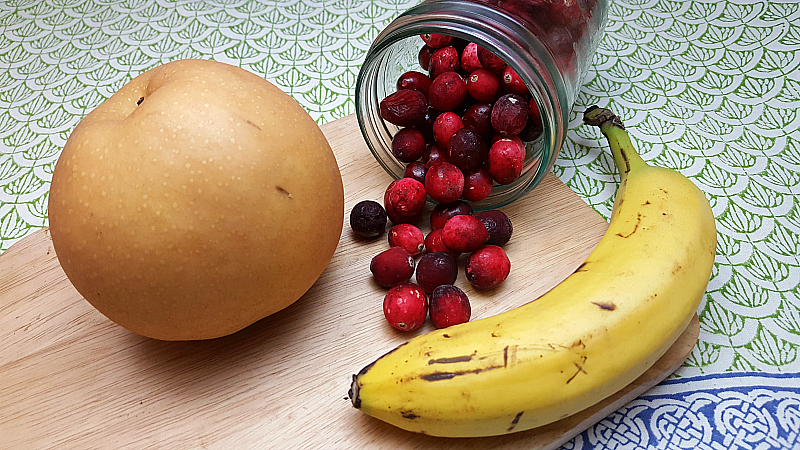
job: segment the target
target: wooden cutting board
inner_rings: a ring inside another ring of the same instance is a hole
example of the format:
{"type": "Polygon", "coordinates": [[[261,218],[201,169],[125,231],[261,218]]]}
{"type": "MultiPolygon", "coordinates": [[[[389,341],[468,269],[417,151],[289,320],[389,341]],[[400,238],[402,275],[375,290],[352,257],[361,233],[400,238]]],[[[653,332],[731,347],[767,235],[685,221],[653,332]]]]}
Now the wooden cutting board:
{"type": "MultiPolygon", "coordinates": [[[[381,315],[384,290],[375,285],[368,268],[371,257],[389,246],[385,236],[370,242],[353,238],[346,216],[344,230],[335,256],[317,283],[297,303],[229,337],[199,342],[163,342],[140,337],[112,323],[89,305],[69,283],[58,263],[47,228],[27,236],[0,256],[0,447],[12,449],[76,448],[85,449],[192,449],[341,448],[356,449],[555,448],[659,382],[681,365],[697,340],[699,327],[696,318],[681,338],[653,368],[621,392],[601,404],[549,426],[505,436],[464,440],[437,438],[406,432],[367,416],[352,407],[346,396],[353,373],[411,336],[433,330],[429,322],[420,330],[409,334],[393,330],[381,315]]],[[[472,291],[461,272],[456,284],[468,292],[476,319],[506,311],[535,299],[569,275],[590,252],[606,230],[607,223],[552,174],[527,197],[504,209],[515,225],[514,235],[506,248],[512,263],[512,273],[502,286],[489,294],[472,291]]],[[[390,179],[369,154],[353,115],[322,126],[336,154],[345,184],[347,214],[358,200],[380,199],[390,179]]]]}

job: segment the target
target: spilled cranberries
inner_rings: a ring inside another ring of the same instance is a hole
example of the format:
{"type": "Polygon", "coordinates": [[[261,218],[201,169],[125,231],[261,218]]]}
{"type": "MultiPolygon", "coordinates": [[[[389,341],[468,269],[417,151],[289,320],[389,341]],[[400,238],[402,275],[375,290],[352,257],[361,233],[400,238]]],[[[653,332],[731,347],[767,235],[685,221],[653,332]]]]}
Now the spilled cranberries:
{"type": "Polygon", "coordinates": [[[388,240],[391,247],[401,247],[408,251],[413,257],[419,254],[425,249],[424,236],[421,230],[417,227],[411,224],[406,223],[402,223],[393,226],[389,231],[388,240]]]}
{"type": "Polygon", "coordinates": [[[493,245],[487,245],[470,254],[466,262],[465,271],[466,277],[471,284],[479,289],[491,289],[500,285],[508,276],[510,272],[510,262],[505,252],[501,247],[493,245]]]}
{"type": "Polygon", "coordinates": [[[404,282],[396,285],[389,289],[384,298],[383,305],[384,315],[391,326],[402,331],[412,331],[418,329],[424,322],[428,314],[428,301],[426,293],[416,284],[408,282],[404,282]]]}
{"type": "Polygon", "coordinates": [[[390,287],[401,282],[409,280],[414,273],[415,263],[413,256],[408,251],[401,247],[391,247],[373,257],[370,264],[370,269],[376,282],[383,287],[390,287]]]}
{"type": "Polygon", "coordinates": [[[439,252],[427,253],[421,257],[417,265],[416,272],[416,280],[420,287],[427,293],[431,293],[438,286],[443,285],[454,284],[458,275],[458,268],[456,260],[451,254],[445,251],[437,251],[439,252]]]}
{"type": "Polygon", "coordinates": [[[471,316],[471,308],[469,300],[466,294],[459,288],[453,285],[442,285],[435,288],[431,294],[429,302],[430,316],[433,323],[437,328],[444,328],[463,323],[468,322],[471,316]]]}

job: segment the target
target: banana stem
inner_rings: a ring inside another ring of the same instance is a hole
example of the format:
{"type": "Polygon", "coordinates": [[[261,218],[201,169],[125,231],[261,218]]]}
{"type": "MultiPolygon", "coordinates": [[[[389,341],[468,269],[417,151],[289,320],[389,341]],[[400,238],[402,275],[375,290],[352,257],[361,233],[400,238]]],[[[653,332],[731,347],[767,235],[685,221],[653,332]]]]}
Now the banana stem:
{"type": "Polygon", "coordinates": [[[648,166],[638,153],[633,145],[621,119],[608,109],[591,106],[584,113],[584,123],[594,126],[598,126],[601,132],[607,139],[614,158],[615,163],[620,173],[623,177],[633,169],[648,166]]]}

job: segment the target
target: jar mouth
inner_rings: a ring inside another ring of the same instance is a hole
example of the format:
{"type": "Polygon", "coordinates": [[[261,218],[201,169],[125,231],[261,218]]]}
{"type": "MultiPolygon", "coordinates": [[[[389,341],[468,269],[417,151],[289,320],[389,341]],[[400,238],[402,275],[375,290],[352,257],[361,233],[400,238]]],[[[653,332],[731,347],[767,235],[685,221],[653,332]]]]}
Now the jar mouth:
{"type": "Polygon", "coordinates": [[[513,68],[528,87],[541,112],[543,130],[541,136],[526,145],[529,151],[523,169],[523,175],[512,184],[496,186],[485,200],[471,203],[476,210],[497,208],[508,204],[525,195],[538,185],[555,164],[568,124],[568,112],[566,108],[564,81],[557,68],[553,57],[538,37],[509,15],[479,3],[445,0],[432,3],[424,2],[408,10],[395,19],[375,40],[369,50],[356,82],[356,112],[359,125],[370,150],[382,167],[395,178],[404,177],[404,164],[392,156],[390,144],[392,137],[400,128],[383,120],[378,113],[381,100],[392,93],[386,90],[386,86],[393,86],[400,74],[413,68],[396,68],[397,76],[392,78],[385,69],[397,65],[398,55],[405,52],[416,61],[416,54],[421,46],[419,35],[427,33],[446,34],[475,43],[497,55],[513,68]]]}

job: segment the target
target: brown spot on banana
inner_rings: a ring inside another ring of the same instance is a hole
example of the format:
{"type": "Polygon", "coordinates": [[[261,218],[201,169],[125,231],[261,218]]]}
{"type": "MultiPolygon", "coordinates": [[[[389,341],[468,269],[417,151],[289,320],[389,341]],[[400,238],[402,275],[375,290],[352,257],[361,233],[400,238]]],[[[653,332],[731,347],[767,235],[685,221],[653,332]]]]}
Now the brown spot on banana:
{"type": "Polygon", "coordinates": [[[511,432],[517,425],[524,411],[520,411],[520,412],[516,414],[509,427],[506,432],[511,432]]]}
{"type": "Polygon", "coordinates": [[[428,361],[428,365],[441,364],[446,364],[464,362],[472,361],[473,357],[477,355],[477,351],[474,351],[471,355],[467,355],[452,357],[439,358],[435,359],[431,359],[428,361]]]}
{"type": "Polygon", "coordinates": [[[634,234],[638,229],[642,219],[642,217],[641,213],[637,213],[637,221],[635,225],[633,230],[630,233],[626,234],[620,233],[616,233],[616,235],[623,238],[627,238],[634,234]]]}
{"type": "Polygon", "coordinates": [[[402,417],[403,417],[410,420],[414,420],[420,417],[411,411],[401,411],[401,413],[402,417]]]}
{"type": "Polygon", "coordinates": [[[425,381],[441,381],[451,379],[460,376],[470,374],[477,374],[482,372],[496,369],[505,367],[500,365],[495,365],[493,366],[489,366],[482,368],[449,372],[434,372],[419,376],[419,378],[425,381]]]}
{"type": "Polygon", "coordinates": [[[568,384],[580,373],[582,373],[587,374],[587,373],[583,368],[583,363],[584,365],[587,359],[587,357],[582,355],[581,359],[581,363],[574,363],[574,364],[577,369],[577,370],[566,382],[566,384],[568,384]]]}
{"type": "Polygon", "coordinates": [[[609,311],[613,311],[616,309],[616,305],[612,302],[608,301],[609,302],[591,302],[594,304],[604,310],[609,311]]]}

